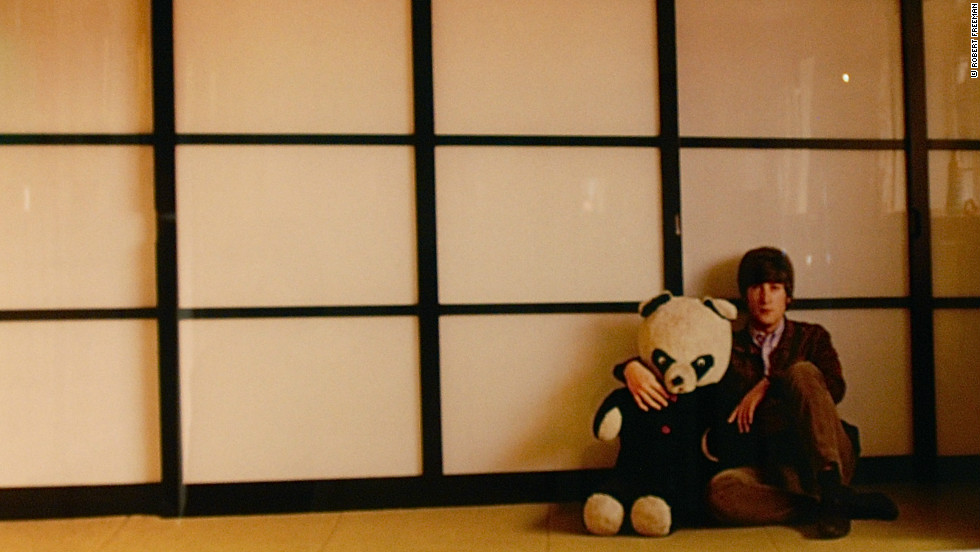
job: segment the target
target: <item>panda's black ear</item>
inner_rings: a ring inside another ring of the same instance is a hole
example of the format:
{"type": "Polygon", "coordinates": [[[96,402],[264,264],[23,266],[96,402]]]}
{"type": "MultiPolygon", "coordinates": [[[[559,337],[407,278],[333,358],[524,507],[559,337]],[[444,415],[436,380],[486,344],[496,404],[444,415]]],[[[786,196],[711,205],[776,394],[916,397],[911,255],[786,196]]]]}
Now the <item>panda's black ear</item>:
{"type": "Polygon", "coordinates": [[[649,317],[656,309],[670,301],[673,295],[669,291],[665,291],[659,295],[641,304],[639,310],[640,315],[644,318],[649,317]]]}
{"type": "Polygon", "coordinates": [[[730,321],[737,319],[737,308],[728,301],[723,299],[705,298],[702,303],[709,308],[719,316],[730,321]]]}

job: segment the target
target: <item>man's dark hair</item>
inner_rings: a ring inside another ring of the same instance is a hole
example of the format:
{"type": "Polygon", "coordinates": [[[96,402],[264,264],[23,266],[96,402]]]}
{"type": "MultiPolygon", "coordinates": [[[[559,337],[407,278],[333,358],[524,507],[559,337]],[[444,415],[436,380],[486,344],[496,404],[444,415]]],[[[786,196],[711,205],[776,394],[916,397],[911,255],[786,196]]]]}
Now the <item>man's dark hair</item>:
{"type": "Polygon", "coordinates": [[[766,283],[780,283],[785,286],[787,297],[793,297],[794,274],[792,264],[787,254],[782,250],[772,247],[761,247],[747,252],[741,259],[738,270],[738,285],[741,294],[744,298],[749,287],[766,283]]]}

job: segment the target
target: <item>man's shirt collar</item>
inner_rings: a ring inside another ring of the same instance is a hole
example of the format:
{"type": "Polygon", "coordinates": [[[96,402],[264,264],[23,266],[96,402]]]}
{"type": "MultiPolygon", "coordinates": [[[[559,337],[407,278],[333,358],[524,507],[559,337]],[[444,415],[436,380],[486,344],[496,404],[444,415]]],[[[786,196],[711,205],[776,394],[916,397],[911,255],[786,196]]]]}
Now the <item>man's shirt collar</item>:
{"type": "Polygon", "coordinates": [[[769,376],[771,367],[770,360],[771,354],[775,349],[779,343],[786,327],[786,319],[783,317],[776,329],[769,333],[749,327],[750,335],[754,343],[760,348],[764,366],[764,375],[769,376]]]}

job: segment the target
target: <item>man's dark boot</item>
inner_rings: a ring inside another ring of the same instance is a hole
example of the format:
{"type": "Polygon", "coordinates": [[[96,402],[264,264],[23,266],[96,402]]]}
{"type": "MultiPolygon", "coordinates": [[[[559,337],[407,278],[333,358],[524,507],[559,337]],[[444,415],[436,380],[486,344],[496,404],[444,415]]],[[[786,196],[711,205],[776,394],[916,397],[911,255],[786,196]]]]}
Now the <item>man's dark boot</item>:
{"type": "Polygon", "coordinates": [[[868,519],[892,521],[898,518],[899,514],[898,508],[894,501],[885,494],[878,492],[855,492],[851,491],[846,498],[847,510],[847,515],[852,519],[868,519]]]}
{"type": "Polygon", "coordinates": [[[817,511],[817,530],[820,538],[831,539],[841,538],[849,534],[851,522],[848,516],[846,500],[847,490],[842,484],[839,470],[835,467],[818,473],[818,484],[820,492],[820,499],[817,511]]]}

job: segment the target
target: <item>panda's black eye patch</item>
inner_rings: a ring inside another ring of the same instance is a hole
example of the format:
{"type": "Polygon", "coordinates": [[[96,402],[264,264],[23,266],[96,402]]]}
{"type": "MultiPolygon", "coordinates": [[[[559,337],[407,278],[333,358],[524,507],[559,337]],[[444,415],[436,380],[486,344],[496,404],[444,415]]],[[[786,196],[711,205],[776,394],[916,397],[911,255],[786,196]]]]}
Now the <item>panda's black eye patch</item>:
{"type": "Polygon", "coordinates": [[[652,354],[652,364],[663,372],[664,372],[676,361],[673,358],[661,349],[656,349],[652,354]]]}
{"type": "Polygon", "coordinates": [[[699,380],[701,378],[714,366],[714,360],[713,356],[709,354],[696,358],[692,364],[699,380]]]}

